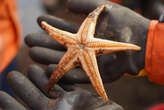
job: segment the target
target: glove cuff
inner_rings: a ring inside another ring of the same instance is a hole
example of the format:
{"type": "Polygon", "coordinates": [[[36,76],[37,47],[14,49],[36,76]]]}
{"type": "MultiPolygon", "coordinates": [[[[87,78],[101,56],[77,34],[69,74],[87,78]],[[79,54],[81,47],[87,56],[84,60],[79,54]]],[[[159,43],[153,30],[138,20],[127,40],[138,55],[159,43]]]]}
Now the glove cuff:
{"type": "Polygon", "coordinates": [[[156,83],[160,84],[164,84],[164,68],[163,70],[164,62],[164,53],[163,49],[164,45],[164,35],[163,37],[164,31],[164,23],[162,23],[156,20],[152,20],[150,23],[149,27],[148,38],[147,36],[146,52],[145,63],[145,67],[149,80],[156,83]]]}

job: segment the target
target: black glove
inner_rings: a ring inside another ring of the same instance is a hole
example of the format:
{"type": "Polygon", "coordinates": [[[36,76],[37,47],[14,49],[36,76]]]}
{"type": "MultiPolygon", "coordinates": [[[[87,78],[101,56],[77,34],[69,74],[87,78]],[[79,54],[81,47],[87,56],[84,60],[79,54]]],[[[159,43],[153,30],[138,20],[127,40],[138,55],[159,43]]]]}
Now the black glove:
{"type": "MultiPolygon", "coordinates": [[[[145,49],[147,36],[148,28],[150,21],[147,19],[126,8],[108,1],[102,0],[99,1],[95,0],[68,0],[68,7],[71,11],[88,14],[90,12],[98,6],[102,4],[107,4],[113,7],[109,10],[107,9],[100,15],[96,29],[95,37],[111,40],[130,43],[140,46],[142,50],[138,52],[132,51],[120,52],[116,52],[98,57],[98,61],[100,73],[102,78],[104,82],[110,82],[115,80],[121,77],[124,73],[128,73],[132,75],[137,75],[142,68],[143,70],[145,63],[145,49]]],[[[52,73],[52,68],[56,65],[63,55],[65,51],[65,49],[49,36],[44,33],[39,33],[35,34],[29,34],[25,39],[26,44],[31,47],[30,51],[30,55],[32,59],[40,63],[45,64],[54,64],[54,66],[50,66],[50,70],[52,73]]],[[[38,21],[39,25],[41,21],[45,21],[50,24],[57,28],[74,33],[76,32],[80,25],[73,25],[54,17],[48,16],[39,16],[38,21]]],[[[89,81],[85,74],[80,68],[76,68],[68,73],[63,77],[63,81],[68,83],[72,83],[79,82],[83,83],[89,81]]]]}
{"type": "Polygon", "coordinates": [[[123,110],[123,108],[115,103],[111,101],[110,103],[106,103],[98,96],[90,92],[80,88],[74,86],[74,90],[68,92],[63,89],[59,86],[55,85],[53,89],[48,96],[46,93],[44,87],[48,80],[46,73],[43,69],[36,65],[32,65],[29,69],[28,73],[29,75],[30,80],[26,77],[20,73],[16,71],[13,71],[8,74],[8,81],[12,89],[17,97],[16,98],[16,99],[13,98],[7,94],[1,91],[0,92],[0,109],[7,110],[25,110],[29,109],[36,110],[123,110]],[[15,100],[18,99],[24,104],[22,104],[15,100]]]}

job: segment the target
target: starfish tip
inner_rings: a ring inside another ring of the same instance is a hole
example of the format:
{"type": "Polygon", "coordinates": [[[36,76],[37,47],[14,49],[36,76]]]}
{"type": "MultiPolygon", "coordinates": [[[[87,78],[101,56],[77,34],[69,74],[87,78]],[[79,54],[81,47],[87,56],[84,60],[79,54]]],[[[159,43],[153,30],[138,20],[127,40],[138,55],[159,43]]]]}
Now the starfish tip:
{"type": "Polygon", "coordinates": [[[47,23],[45,21],[41,21],[41,26],[44,28],[47,23]]]}
{"type": "Polygon", "coordinates": [[[140,46],[136,46],[136,48],[135,49],[139,51],[140,49],[141,51],[141,47],[140,46]]]}

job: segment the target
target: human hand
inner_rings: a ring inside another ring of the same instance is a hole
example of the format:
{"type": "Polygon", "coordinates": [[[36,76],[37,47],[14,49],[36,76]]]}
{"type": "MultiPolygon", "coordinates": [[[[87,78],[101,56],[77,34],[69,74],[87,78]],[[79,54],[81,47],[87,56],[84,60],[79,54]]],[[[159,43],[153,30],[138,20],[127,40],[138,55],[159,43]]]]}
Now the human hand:
{"type": "Polygon", "coordinates": [[[51,90],[49,95],[46,93],[44,88],[46,83],[48,82],[48,78],[46,74],[47,72],[38,66],[36,65],[31,65],[28,72],[29,78],[29,79],[23,75],[23,74],[16,71],[13,71],[8,74],[8,80],[9,84],[14,92],[16,96],[16,99],[15,99],[10,96],[4,92],[0,91],[0,109],[5,110],[55,110],[105,110],[123,110],[123,108],[117,104],[112,101],[109,103],[105,103],[101,98],[94,94],[88,91],[74,86],[74,89],[71,91],[65,91],[64,89],[57,85],[54,86],[53,90],[51,90]],[[20,103],[16,100],[17,99],[19,99],[20,103]]]}
{"type": "MultiPolygon", "coordinates": [[[[150,21],[147,19],[126,8],[104,0],[99,1],[91,0],[85,0],[81,1],[77,0],[68,0],[68,7],[71,11],[88,14],[90,12],[98,6],[102,4],[107,4],[113,8],[107,9],[101,14],[97,24],[97,28],[96,30],[95,37],[111,40],[130,43],[135,44],[141,47],[142,49],[141,51],[137,52],[128,51],[124,52],[117,52],[100,56],[98,59],[99,68],[101,76],[104,82],[110,82],[115,80],[122,76],[125,72],[133,75],[137,75],[140,70],[144,68],[145,54],[145,49],[147,36],[148,26],[150,21]]],[[[47,35],[42,33],[37,34],[31,34],[26,37],[25,41],[27,45],[31,47],[30,52],[31,57],[36,61],[43,64],[54,64],[54,66],[49,66],[50,68],[55,67],[58,62],[64,54],[65,49],[57,43],[57,42],[47,35]]],[[[57,28],[74,33],[78,30],[79,25],[70,24],[59,19],[48,16],[42,16],[38,18],[39,25],[41,21],[45,21],[50,24],[57,28]]],[[[88,79],[80,68],[76,68],[68,73],[63,77],[63,82],[70,83],[81,83],[88,82],[88,79]]]]}

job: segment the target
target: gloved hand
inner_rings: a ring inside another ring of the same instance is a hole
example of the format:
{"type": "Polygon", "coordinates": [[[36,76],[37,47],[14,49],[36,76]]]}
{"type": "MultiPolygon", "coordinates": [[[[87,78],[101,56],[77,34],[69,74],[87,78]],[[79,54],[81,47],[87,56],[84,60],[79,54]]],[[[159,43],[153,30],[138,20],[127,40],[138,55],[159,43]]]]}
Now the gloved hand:
{"type": "MultiPolygon", "coordinates": [[[[107,4],[113,8],[107,9],[100,15],[96,29],[95,37],[111,40],[130,43],[140,46],[142,50],[138,52],[132,51],[120,52],[116,52],[98,57],[98,63],[101,76],[104,82],[110,82],[115,80],[121,77],[124,73],[128,73],[132,75],[137,75],[142,68],[143,70],[145,63],[145,49],[147,36],[148,28],[150,21],[147,19],[126,8],[108,1],[104,0],[96,1],[98,0],[68,0],[68,7],[71,11],[79,13],[83,13],[87,14],[98,6],[102,4],[107,4]]],[[[30,55],[32,59],[40,63],[49,65],[50,64],[55,64],[50,66],[49,67],[50,74],[55,67],[55,66],[64,54],[65,49],[49,36],[44,33],[38,33],[36,34],[29,34],[25,39],[26,44],[31,47],[30,51],[30,55]]],[[[74,33],[76,32],[79,27],[79,25],[70,24],[60,19],[49,16],[41,16],[37,19],[40,26],[41,21],[45,21],[50,24],[57,28],[74,33]]],[[[85,74],[80,68],[76,68],[65,75],[62,80],[67,83],[74,83],[76,82],[81,83],[88,82],[88,79],[85,74]]]]}
{"type": "Polygon", "coordinates": [[[13,98],[7,94],[1,91],[0,92],[0,110],[28,110],[26,109],[35,110],[123,110],[123,108],[117,104],[111,101],[110,103],[105,103],[101,98],[94,94],[90,92],[80,88],[75,87],[74,90],[68,92],[63,89],[59,86],[55,85],[53,89],[48,96],[46,93],[44,87],[48,80],[46,73],[43,69],[36,65],[32,65],[29,69],[28,73],[29,77],[29,79],[22,74],[16,71],[13,71],[8,74],[8,81],[12,89],[17,97],[16,98],[16,99],[13,98]],[[24,104],[22,104],[15,100],[19,98],[19,101],[23,103],[24,104]]]}

